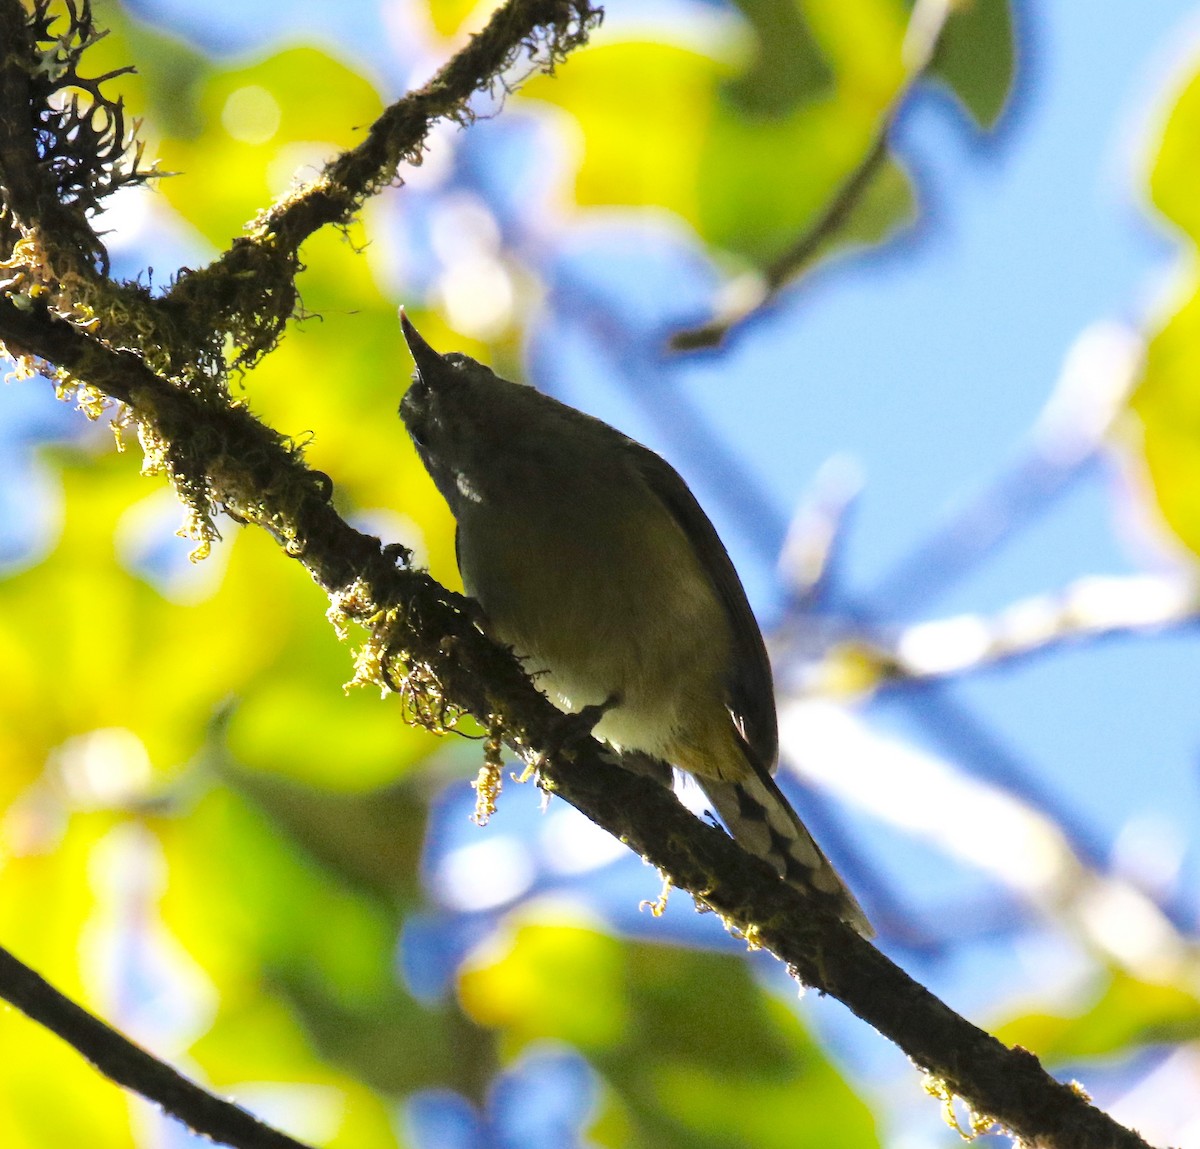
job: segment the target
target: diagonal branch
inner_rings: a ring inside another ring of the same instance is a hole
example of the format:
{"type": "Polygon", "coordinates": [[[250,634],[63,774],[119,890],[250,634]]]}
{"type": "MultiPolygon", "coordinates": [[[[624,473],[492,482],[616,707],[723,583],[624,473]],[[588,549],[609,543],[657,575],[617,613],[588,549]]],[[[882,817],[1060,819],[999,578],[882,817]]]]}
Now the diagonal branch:
{"type": "Polygon", "coordinates": [[[388,107],[372,125],[362,143],[332,160],[314,182],[280,200],[257,218],[249,235],[239,238],[213,265],[181,276],[165,301],[172,310],[188,308],[201,299],[220,325],[236,331],[245,326],[239,317],[257,316],[254,326],[242,330],[242,363],[251,363],[272,346],[295,310],[297,295],[294,282],[301,243],[324,225],[346,226],[368,197],[395,180],[400,161],[419,162],[427,136],[437,121],[447,118],[466,124],[474,117],[468,103],[474,95],[505,84],[504,75],[524,53],[542,57],[542,67],[550,70],[571,51],[581,45],[603,14],[586,0],[508,0],[493,15],[486,26],[425,85],[388,107]]]}
{"type": "Polygon", "coordinates": [[[328,488],[275,434],[239,407],[216,405],[165,384],[134,357],[99,348],[71,326],[0,300],[0,333],[12,348],[56,363],[116,397],[154,411],[154,419],[175,437],[178,451],[196,461],[212,449],[196,443],[221,440],[220,467],[208,476],[217,500],[243,500],[245,488],[258,486],[262,522],[291,537],[290,550],[330,595],[336,611],[373,629],[387,656],[402,650],[408,678],[394,683],[402,690],[418,689],[502,732],[506,741],[525,761],[537,765],[543,787],[565,799],[632,848],[753,944],[770,950],[803,981],[837,998],[898,1046],[931,1076],[937,1094],[961,1096],[971,1108],[1026,1141],[1050,1149],[1147,1149],[1145,1142],[1088,1103],[1080,1091],[1049,1076],[1032,1053],[1007,1047],[957,1014],[849,928],[824,914],[716,828],[699,821],[662,787],[614,766],[594,740],[561,753],[563,716],[536,690],[512,655],[486,638],[456,597],[421,572],[400,566],[377,540],[353,530],[331,509],[328,488]]]}
{"type": "MultiPolygon", "coordinates": [[[[275,344],[296,311],[300,245],[321,227],[347,225],[368,197],[394,181],[400,161],[418,162],[431,127],[441,118],[469,123],[473,95],[509,85],[506,74],[526,55],[532,65],[550,70],[584,42],[602,13],[587,0],[507,0],[476,35],[426,85],[395,102],[370,126],[361,144],[334,158],[317,179],[263,211],[248,234],[238,238],[217,261],[199,270],[182,269],[170,292],[158,299],[138,284],[119,283],[95,273],[91,260],[79,257],[100,243],[76,204],[67,211],[57,198],[33,144],[31,108],[44,118],[50,111],[38,101],[29,77],[36,68],[36,35],[21,0],[0,0],[0,135],[0,178],[8,211],[0,213],[0,268],[17,270],[22,286],[50,296],[58,311],[113,347],[132,347],[170,374],[207,384],[225,375],[227,343],[239,348],[239,364],[248,367],[275,344]],[[171,353],[181,342],[194,350],[190,361],[171,353]],[[8,263],[22,239],[31,251],[8,263]]],[[[155,173],[136,170],[133,181],[155,173]]],[[[90,21],[86,0],[82,0],[82,13],[90,21]]],[[[133,143],[121,140],[120,152],[133,143]]]]}
{"type": "Polygon", "coordinates": [[[4,948],[0,947],[0,997],[70,1044],[106,1076],[155,1103],[197,1133],[239,1149],[310,1149],[304,1144],[262,1122],[242,1108],[211,1093],[185,1077],[62,994],[4,948]]]}

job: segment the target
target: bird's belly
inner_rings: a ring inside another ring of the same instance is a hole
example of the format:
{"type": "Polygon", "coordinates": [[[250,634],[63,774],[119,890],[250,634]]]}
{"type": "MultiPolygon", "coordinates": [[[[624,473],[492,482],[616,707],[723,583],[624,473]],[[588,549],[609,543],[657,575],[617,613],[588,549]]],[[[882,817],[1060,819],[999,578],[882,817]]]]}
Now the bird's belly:
{"type": "Polygon", "coordinates": [[[613,744],[672,760],[681,737],[695,738],[696,714],[719,716],[727,724],[723,681],[731,640],[723,608],[681,531],[645,532],[630,518],[600,533],[590,527],[586,516],[577,524],[537,524],[528,516],[502,531],[460,531],[460,560],[466,590],[481,603],[495,638],[513,647],[538,686],[562,709],[572,711],[616,697],[618,701],[597,724],[595,734],[613,744]]]}

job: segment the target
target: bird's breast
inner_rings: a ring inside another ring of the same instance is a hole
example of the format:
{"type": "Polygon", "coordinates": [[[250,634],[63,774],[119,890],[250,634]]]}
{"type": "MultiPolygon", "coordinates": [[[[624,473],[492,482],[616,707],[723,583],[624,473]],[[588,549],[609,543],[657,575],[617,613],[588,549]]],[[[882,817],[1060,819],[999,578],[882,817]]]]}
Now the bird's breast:
{"type": "Polygon", "coordinates": [[[525,496],[461,507],[459,523],[459,559],[465,588],[482,606],[495,637],[514,648],[539,686],[562,708],[572,710],[618,695],[622,702],[600,722],[595,732],[613,743],[662,755],[693,712],[702,709],[724,714],[724,676],[730,655],[729,624],[716,591],[682,529],[647,488],[606,495],[602,485],[592,483],[574,491],[558,489],[546,500],[535,490],[525,496]]]}

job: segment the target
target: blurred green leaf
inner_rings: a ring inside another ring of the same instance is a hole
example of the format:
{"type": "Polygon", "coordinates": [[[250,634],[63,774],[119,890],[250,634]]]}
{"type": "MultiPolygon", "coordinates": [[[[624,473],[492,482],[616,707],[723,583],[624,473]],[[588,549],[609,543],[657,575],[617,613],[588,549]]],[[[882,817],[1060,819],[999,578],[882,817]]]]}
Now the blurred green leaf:
{"type": "MultiPolygon", "coordinates": [[[[1129,403],[1141,424],[1141,436],[1136,445],[1141,449],[1163,519],[1192,553],[1200,553],[1200,389],[1196,385],[1200,370],[1200,285],[1193,266],[1170,304],[1174,311],[1161,321],[1149,344],[1142,377],[1129,403]]],[[[1200,181],[1200,74],[1194,74],[1179,92],[1167,118],[1149,176],[1151,198],[1160,212],[1183,231],[1191,248],[1200,240],[1200,205],[1194,192],[1200,181]]]]}
{"type": "Polygon", "coordinates": [[[1194,194],[1195,182],[1200,163],[1196,150],[1200,135],[1200,72],[1195,72],[1176,94],[1175,101],[1168,114],[1149,174],[1149,188],[1154,205],[1166,218],[1175,224],[1193,241],[1200,241],[1200,204],[1194,194]]]}
{"type": "MultiPolygon", "coordinates": [[[[12,810],[0,825],[3,894],[0,898],[0,942],[69,997],[101,1015],[111,1012],[117,1003],[106,993],[112,988],[97,965],[92,927],[101,895],[95,880],[94,851],[111,831],[115,819],[108,813],[66,815],[61,809],[53,844],[37,835],[27,838],[14,823],[12,810]]],[[[132,1139],[128,1101],[122,1091],[101,1075],[70,1045],[10,1007],[2,1006],[0,1014],[0,1143],[7,1149],[43,1149],[47,1146],[89,1145],[105,1149],[127,1149],[132,1139]]]]}
{"type": "Polygon", "coordinates": [[[1200,390],[1196,386],[1200,364],[1200,296],[1191,296],[1154,336],[1148,347],[1143,375],[1131,400],[1131,408],[1141,420],[1143,434],[1140,444],[1163,519],[1193,554],[1200,553],[1200,390]]]}
{"type": "Polygon", "coordinates": [[[15,1010],[0,1010],[0,1042],[4,1069],[0,1076],[0,1143],[7,1149],[45,1149],[49,1146],[88,1146],[94,1149],[129,1149],[132,1139],[129,1102],[121,1090],[97,1072],[76,1050],[15,1010]]]}
{"type": "Polygon", "coordinates": [[[459,992],[467,1013],[481,1023],[501,1030],[506,1036],[506,1050],[510,1056],[534,1039],[552,1037],[566,1041],[589,1054],[601,1054],[628,1039],[630,1028],[629,1008],[625,994],[625,954],[622,942],[586,928],[527,925],[496,941],[497,954],[489,953],[460,975],[459,992]]]}
{"type": "Polygon", "coordinates": [[[955,7],[942,34],[929,74],[942,80],[980,128],[989,129],[995,126],[1004,110],[1013,86],[1016,63],[1016,50],[1010,0],[966,0],[955,7]]]}
{"type": "Polygon", "coordinates": [[[619,940],[578,925],[529,922],[516,926],[479,957],[460,977],[460,995],[468,1015],[500,1031],[509,1058],[533,1041],[550,1038],[571,1043],[587,1054],[614,1094],[602,1115],[605,1144],[672,1146],[812,1147],[877,1145],[871,1114],[811,1040],[794,1014],[755,982],[743,958],[619,940]]]}
{"type": "Polygon", "coordinates": [[[590,47],[574,54],[570,66],[553,76],[534,76],[524,85],[520,98],[540,100],[561,107],[574,118],[582,132],[584,147],[575,181],[575,198],[581,206],[620,204],[662,206],[698,225],[698,169],[710,124],[717,85],[730,71],[708,55],[671,45],[649,42],[619,42],[590,47]]]}
{"type": "Polygon", "coordinates": [[[224,248],[265,205],[287,192],[297,177],[310,179],[319,174],[322,164],[341,150],[356,144],[383,108],[378,93],[362,75],[317,49],[298,46],[245,67],[208,71],[196,77],[196,117],[203,130],[192,136],[164,135],[159,148],[163,167],[187,177],[162,181],[161,189],[173,206],[214,245],[224,248]]]}
{"type": "Polygon", "coordinates": [[[395,779],[426,756],[433,742],[432,736],[407,724],[397,698],[380,699],[378,691],[355,690],[346,695],[341,687],[351,673],[346,647],[339,647],[337,656],[325,660],[322,673],[280,670],[257,681],[247,689],[230,722],[230,743],[240,760],[257,768],[330,787],[354,791],[375,787],[395,779]]]}
{"type": "MultiPolygon", "coordinates": [[[[286,1003],[316,1056],[328,1059],[373,1088],[396,1095],[431,1086],[451,1087],[478,1098],[493,1064],[491,1035],[471,1024],[451,1005],[432,1008],[418,1003],[398,985],[396,955],[401,917],[396,906],[373,891],[364,894],[361,858],[349,883],[338,877],[348,867],[343,843],[319,842],[312,857],[306,848],[315,843],[311,819],[320,800],[311,794],[302,818],[297,815],[299,787],[289,786],[290,807],[285,817],[300,840],[282,835],[265,814],[279,814],[281,787],[274,781],[256,791],[257,811],[227,789],[211,790],[186,817],[163,826],[173,882],[163,901],[164,917],[176,935],[222,988],[221,1007],[212,1029],[192,1052],[220,1080],[249,1079],[250,1067],[237,1068],[246,1010],[257,1011],[261,997],[286,1003]],[[333,873],[326,868],[337,849],[333,873]]],[[[372,886],[384,880],[379,871],[367,876],[372,886]]],[[[348,803],[334,800],[344,812],[348,803]]]]}
{"type": "Polygon", "coordinates": [[[426,789],[412,784],[398,784],[382,789],[348,795],[224,764],[219,768],[222,777],[261,810],[276,829],[287,835],[315,860],[329,869],[341,881],[354,885],[402,911],[411,907],[419,897],[419,864],[423,849],[428,810],[426,789]]]}
{"type": "Polygon", "coordinates": [[[752,61],[741,74],[726,82],[725,91],[732,102],[748,116],[776,117],[828,91],[833,81],[833,73],[811,33],[804,10],[798,0],[737,0],[737,6],[753,29],[755,43],[752,61]]]}
{"type": "Polygon", "coordinates": [[[435,28],[441,35],[449,37],[458,32],[466,20],[480,9],[476,0],[429,0],[429,16],[435,28]]]}
{"type": "Polygon", "coordinates": [[[102,73],[128,65],[136,65],[137,73],[124,75],[117,82],[131,117],[146,118],[149,126],[148,159],[157,154],[158,143],[164,136],[195,137],[202,128],[197,95],[214,67],[207,57],[180,39],[130,14],[124,5],[113,0],[93,0],[92,7],[99,27],[107,29],[108,35],[88,50],[87,62],[95,72],[102,73]]]}
{"type": "Polygon", "coordinates": [[[1200,998],[1179,987],[1147,983],[1120,971],[1111,972],[1093,1003],[1080,1013],[1066,1016],[1038,1013],[1024,1015],[1008,1021],[994,1031],[1001,1041],[1036,1050],[1045,1059],[1060,1062],[1128,1053],[1145,1045],[1193,1041],[1200,1036],[1200,998]]]}
{"type": "MultiPolygon", "coordinates": [[[[18,759],[39,773],[50,751],[70,737],[107,727],[127,727],[144,744],[152,766],[165,773],[176,770],[201,745],[212,708],[262,666],[271,649],[270,613],[242,595],[213,595],[191,606],[172,603],[124,566],[118,544],[131,511],[157,490],[105,442],[104,453],[62,448],[43,452],[61,479],[65,517],[57,546],[41,564],[0,581],[0,649],[6,653],[10,685],[0,698],[0,724],[20,746],[18,759]]],[[[230,554],[230,572],[237,570],[243,557],[235,545],[230,554]]],[[[184,540],[174,540],[178,560],[191,548],[184,540]]]]}
{"type": "MultiPolygon", "coordinates": [[[[746,10],[760,48],[741,61],[724,41],[709,53],[668,43],[621,41],[598,44],[574,55],[570,67],[553,77],[533,77],[522,96],[557,105],[576,120],[584,143],[574,188],[579,205],[661,206],[681,216],[711,245],[763,266],[782,256],[820,215],[872,149],[905,75],[899,50],[905,26],[904,5],[884,0],[839,8],[794,5],[787,0],[758,0],[746,10]]],[[[830,238],[829,250],[849,242],[877,242],[911,219],[915,209],[907,180],[890,166],[857,210],[852,226],[830,238]]]]}

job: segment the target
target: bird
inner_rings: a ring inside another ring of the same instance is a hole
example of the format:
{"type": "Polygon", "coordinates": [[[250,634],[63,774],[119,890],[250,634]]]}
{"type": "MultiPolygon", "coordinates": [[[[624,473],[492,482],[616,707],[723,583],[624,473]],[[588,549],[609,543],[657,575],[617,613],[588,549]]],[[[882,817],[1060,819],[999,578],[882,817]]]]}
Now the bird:
{"type": "Polygon", "coordinates": [[[777,785],[778,731],[771,667],[763,638],[738,575],[711,522],[680,475],[662,457],[606,423],[524,384],[509,381],[463,353],[434,351],[401,308],[401,326],[416,369],[398,411],[418,454],[456,520],[456,554],[465,592],[479,605],[487,633],[516,652],[538,687],[564,712],[598,715],[591,732],[612,747],[623,765],[670,785],[676,769],[694,778],[736,842],[770,864],[781,878],[867,936],[873,933],[868,918],[777,785]]]}

